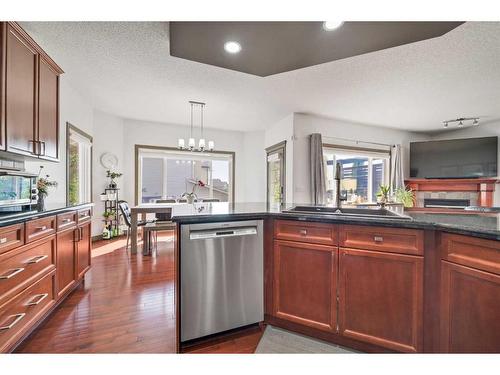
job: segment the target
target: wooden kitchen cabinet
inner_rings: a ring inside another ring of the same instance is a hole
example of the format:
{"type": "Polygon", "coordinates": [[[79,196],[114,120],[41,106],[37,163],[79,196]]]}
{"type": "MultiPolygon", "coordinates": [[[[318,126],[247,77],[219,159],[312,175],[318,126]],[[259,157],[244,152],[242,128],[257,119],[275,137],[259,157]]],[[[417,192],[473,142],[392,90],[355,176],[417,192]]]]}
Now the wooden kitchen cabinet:
{"type": "Polygon", "coordinates": [[[2,32],[1,45],[1,85],[0,108],[2,131],[2,149],[10,152],[52,160],[58,160],[59,116],[59,76],[64,72],[56,64],[16,22],[1,22],[0,27],[2,32]]]}
{"type": "Polygon", "coordinates": [[[289,241],[274,240],[274,279],[273,302],[273,315],[278,318],[326,331],[332,332],[336,331],[337,317],[336,319],[337,263],[338,254],[337,247],[289,241]]]}
{"type": "Polygon", "coordinates": [[[76,281],[76,259],[77,241],[79,234],[79,228],[70,229],[57,234],[56,278],[57,299],[61,297],[68,291],[72,289],[76,281]]]}
{"type": "Polygon", "coordinates": [[[38,53],[34,47],[25,37],[20,30],[13,27],[10,23],[6,23],[4,29],[6,33],[4,52],[6,56],[5,62],[6,66],[1,70],[5,69],[6,85],[4,100],[5,100],[5,122],[7,138],[7,151],[28,155],[33,155],[35,152],[35,133],[37,122],[37,109],[38,89],[37,85],[38,53]]]}
{"type": "Polygon", "coordinates": [[[76,267],[77,275],[77,279],[82,279],[87,271],[90,269],[91,263],[91,223],[89,222],[85,224],[78,227],[79,234],[77,244],[76,267]]]}
{"type": "Polygon", "coordinates": [[[423,303],[423,258],[416,256],[346,248],[339,248],[339,322],[340,334],[346,337],[372,344],[400,352],[421,352],[423,343],[423,319],[422,315],[423,303]]]}
{"type": "Polygon", "coordinates": [[[442,260],[441,273],[442,278],[441,291],[441,325],[440,352],[455,353],[500,353],[500,275],[448,262],[442,260]]]}

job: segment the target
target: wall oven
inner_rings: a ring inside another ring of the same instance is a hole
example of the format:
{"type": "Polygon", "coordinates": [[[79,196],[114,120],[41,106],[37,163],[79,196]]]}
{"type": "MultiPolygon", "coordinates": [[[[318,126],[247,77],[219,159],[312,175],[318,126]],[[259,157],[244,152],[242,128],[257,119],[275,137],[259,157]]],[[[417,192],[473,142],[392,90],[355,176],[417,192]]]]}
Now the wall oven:
{"type": "Polygon", "coordinates": [[[37,182],[37,175],[31,174],[26,172],[6,170],[0,170],[0,208],[18,206],[18,207],[36,204],[38,199],[37,182]]]}

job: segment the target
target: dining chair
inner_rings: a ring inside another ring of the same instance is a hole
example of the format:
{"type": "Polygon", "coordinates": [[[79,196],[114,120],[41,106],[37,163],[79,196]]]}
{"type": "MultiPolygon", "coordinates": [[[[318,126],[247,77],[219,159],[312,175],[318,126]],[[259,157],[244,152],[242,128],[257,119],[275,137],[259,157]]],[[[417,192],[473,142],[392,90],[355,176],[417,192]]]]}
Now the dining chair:
{"type": "MultiPolygon", "coordinates": [[[[122,200],[118,202],[118,206],[121,212],[124,219],[124,221],[127,227],[127,231],[126,250],[128,254],[128,250],[130,241],[130,236],[132,224],[131,219],[131,211],[128,202],[122,200]]],[[[136,223],[138,227],[144,227],[148,224],[152,223],[155,221],[147,220],[140,220],[136,223]]]]}

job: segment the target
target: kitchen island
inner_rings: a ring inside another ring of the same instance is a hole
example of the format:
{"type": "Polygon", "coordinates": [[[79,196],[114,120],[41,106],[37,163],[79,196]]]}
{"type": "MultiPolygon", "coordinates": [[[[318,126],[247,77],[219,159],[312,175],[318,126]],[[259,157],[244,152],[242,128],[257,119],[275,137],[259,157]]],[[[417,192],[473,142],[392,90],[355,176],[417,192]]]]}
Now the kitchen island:
{"type": "Polygon", "coordinates": [[[208,203],[173,207],[172,217],[179,225],[179,232],[184,224],[263,219],[264,226],[264,322],[273,325],[356,349],[369,352],[500,352],[500,244],[500,214],[429,214],[405,212],[402,218],[367,218],[342,215],[289,212],[292,206],[272,207],[260,203],[251,204],[208,203]]]}

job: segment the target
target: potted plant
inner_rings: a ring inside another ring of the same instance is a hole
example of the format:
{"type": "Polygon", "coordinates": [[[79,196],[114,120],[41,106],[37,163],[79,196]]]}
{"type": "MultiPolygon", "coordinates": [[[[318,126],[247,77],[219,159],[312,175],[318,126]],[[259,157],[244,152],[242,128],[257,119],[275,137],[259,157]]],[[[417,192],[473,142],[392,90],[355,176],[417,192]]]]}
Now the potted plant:
{"type": "Polygon", "coordinates": [[[413,191],[409,188],[402,187],[395,190],[395,199],[397,203],[402,203],[405,208],[410,208],[414,206],[414,195],[413,191]]]}
{"type": "Polygon", "coordinates": [[[118,188],[117,187],[117,184],[115,180],[117,178],[121,177],[122,175],[122,173],[115,172],[113,171],[107,170],[107,174],[106,177],[110,178],[109,188],[114,189],[118,188]]]}
{"type": "Polygon", "coordinates": [[[191,204],[193,203],[195,198],[197,198],[197,195],[195,194],[195,190],[197,186],[203,187],[206,185],[201,180],[197,180],[193,185],[192,191],[190,193],[186,192],[181,196],[184,198],[186,198],[187,203],[191,204]]]}
{"type": "Polygon", "coordinates": [[[37,211],[43,211],[45,208],[45,199],[48,195],[50,187],[57,187],[58,183],[55,181],[49,179],[50,177],[48,174],[44,177],[40,177],[42,171],[44,167],[40,165],[37,182],[38,197],[37,206],[37,211]]]}
{"type": "Polygon", "coordinates": [[[379,190],[376,195],[377,197],[377,203],[383,208],[386,204],[388,201],[390,189],[390,186],[388,185],[379,185],[379,190]]]}

